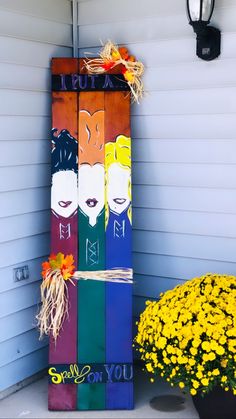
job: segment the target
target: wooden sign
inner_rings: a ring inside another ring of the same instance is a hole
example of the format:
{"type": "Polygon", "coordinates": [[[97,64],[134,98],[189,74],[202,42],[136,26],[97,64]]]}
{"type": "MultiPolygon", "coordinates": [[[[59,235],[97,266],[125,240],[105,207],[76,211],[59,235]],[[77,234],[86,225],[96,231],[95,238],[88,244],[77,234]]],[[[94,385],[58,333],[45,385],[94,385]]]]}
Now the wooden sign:
{"type": "MultiPolygon", "coordinates": [[[[73,254],[78,271],[96,271],[117,268],[131,268],[131,151],[130,128],[130,99],[123,76],[119,74],[91,75],[86,74],[83,60],[54,58],[52,63],[52,174],[51,213],[51,253],[73,254]]],[[[103,282],[92,279],[77,281],[76,285],[68,284],[69,302],[69,316],[64,322],[57,342],[50,338],[49,373],[49,410],[60,410],[133,409],[132,324],[132,283],[109,282],[104,278],[103,282]]]]}

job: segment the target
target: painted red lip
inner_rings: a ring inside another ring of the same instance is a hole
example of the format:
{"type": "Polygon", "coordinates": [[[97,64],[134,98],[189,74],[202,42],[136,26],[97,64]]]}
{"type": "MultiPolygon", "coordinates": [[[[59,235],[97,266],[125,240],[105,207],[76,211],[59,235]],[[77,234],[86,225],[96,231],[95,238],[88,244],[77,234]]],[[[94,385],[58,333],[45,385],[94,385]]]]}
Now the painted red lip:
{"type": "Polygon", "coordinates": [[[124,204],[126,201],[126,199],[122,198],[117,198],[113,199],[114,202],[120,205],[124,204]]]}
{"type": "Polygon", "coordinates": [[[98,202],[95,198],[91,199],[88,199],[86,202],[86,203],[88,206],[88,207],[92,208],[96,206],[98,202]]]}
{"type": "Polygon", "coordinates": [[[72,201],[59,201],[58,203],[62,208],[66,208],[71,205],[72,201]]]}

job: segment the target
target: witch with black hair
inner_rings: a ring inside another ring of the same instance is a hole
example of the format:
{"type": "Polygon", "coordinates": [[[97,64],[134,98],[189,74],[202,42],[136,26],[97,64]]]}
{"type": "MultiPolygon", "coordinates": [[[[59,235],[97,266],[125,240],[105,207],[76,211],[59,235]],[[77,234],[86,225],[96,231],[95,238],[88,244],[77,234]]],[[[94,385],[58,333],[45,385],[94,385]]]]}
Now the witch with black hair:
{"type": "Polygon", "coordinates": [[[71,136],[68,130],[64,129],[57,135],[57,129],[52,129],[52,140],[51,165],[52,177],[51,200],[51,248],[55,254],[56,253],[61,252],[67,254],[73,254],[75,261],[77,260],[77,232],[78,186],[78,141],[72,136],[71,136]]]}

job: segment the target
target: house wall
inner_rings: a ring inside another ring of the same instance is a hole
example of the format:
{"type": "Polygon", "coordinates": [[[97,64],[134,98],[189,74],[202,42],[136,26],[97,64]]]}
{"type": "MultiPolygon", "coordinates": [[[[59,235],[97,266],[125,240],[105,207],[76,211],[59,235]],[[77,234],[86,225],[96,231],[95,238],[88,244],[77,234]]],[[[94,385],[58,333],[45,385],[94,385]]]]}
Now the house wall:
{"type": "Polygon", "coordinates": [[[0,7],[0,167],[0,337],[0,390],[6,389],[47,366],[47,340],[38,341],[38,333],[34,328],[35,321],[34,317],[39,301],[39,294],[41,261],[49,254],[49,227],[50,143],[49,139],[50,121],[50,60],[52,56],[71,56],[71,6],[68,0],[0,0],[0,7]],[[13,282],[13,267],[28,265],[30,274],[29,281],[13,282]]]}
{"type": "MultiPolygon", "coordinates": [[[[216,10],[212,21],[222,29],[222,53],[219,59],[209,63],[199,60],[195,55],[195,38],[185,16],[185,0],[118,0],[90,0],[79,2],[79,33],[80,55],[87,51],[94,52],[98,50],[99,39],[105,41],[110,38],[121,44],[126,44],[146,65],[144,81],[147,94],[141,104],[132,107],[134,227],[134,252],[135,284],[134,313],[135,317],[143,309],[145,299],[157,296],[159,292],[174,286],[179,282],[208,271],[236,273],[235,255],[236,219],[235,212],[236,162],[235,116],[236,108],[236,7],[235,0],[216,0],[216,10]]],[[[50,77],[49,64],[52,56],[71,56],[71,6],[69,0],[0,0],[0,87],[1,91],[0,112],[0,350],[0,391],[5,389],[47,366],[47,340],[38,342],[38,334],[34,328],[34,318],[39,298],[41,261],[49,254],[50,159],[50,77]],[[13,267],[29,265],[30,279],[22,282],[13,282],[13,267]]]]}
{"type": "Polygon", "coordinates": [[[212,22],[222,30],[222,53],[219,59],[207,63],[195,56],[196,40],[192,29],[188,24],[185,9],[185,0],[128,0],[89,0],[79,2],[79,44],[81,57],[85,52],[96,52],[100,41],[110,39],[120,44],[126,44],[132,53],[144,62],[146,68],[144,82],[147,95],[140,105],[132,105],[133,166],[133,193],[134,207],[133,216],[134,232],[133,251],[135,275],[135,288],[134,311],[136,317],[143,308],[146,297],[156,297],[159,292],[173,287],[179,282],[207,272],[236,273],[236,190],[236,99],[236,0],[216,0],[216,7],[212,22]]]}

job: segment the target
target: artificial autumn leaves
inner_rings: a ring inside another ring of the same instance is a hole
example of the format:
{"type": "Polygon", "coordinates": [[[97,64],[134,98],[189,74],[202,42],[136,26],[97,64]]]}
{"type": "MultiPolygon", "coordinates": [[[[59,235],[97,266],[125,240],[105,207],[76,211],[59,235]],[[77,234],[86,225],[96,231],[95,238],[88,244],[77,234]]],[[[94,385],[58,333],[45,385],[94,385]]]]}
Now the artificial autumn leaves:
{"type": "MultiPolygon", "coordinates": [[[[118,50],[113,50],[111,55],[112,59],[107,60],[102,66],[103,67],[105,71],[109,71],[111,69],[116,65],[116,61],[122,59],[126,61],[135,62],[136,60],[134,56],[133,55],[129,55],[128,49],[125,47],[119,47],[118,50]]],[[[133,73],[131,71],[127,70],[125,66],[121,64],[121,71],[126,81],[132,82],[134,77],[133,73]]]]}
{"type": "Polygon", "coordinates": [[[43,262],[42,265],[42,276],[44,280],[50,271],[55,271],[55,270],[59,271],[65,281],[72,277],[74,272],[75,272],[74,260],[73,255],[69,255],[65,256],[64,254],[59,252],[57,255],[53,254],[50,255],[48,261],[43,262]]]}

